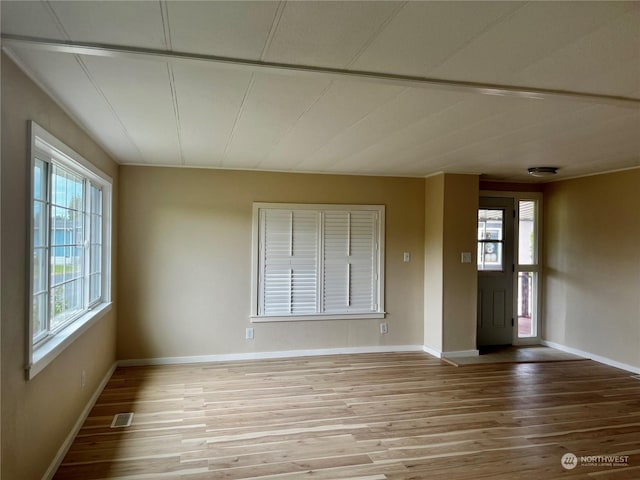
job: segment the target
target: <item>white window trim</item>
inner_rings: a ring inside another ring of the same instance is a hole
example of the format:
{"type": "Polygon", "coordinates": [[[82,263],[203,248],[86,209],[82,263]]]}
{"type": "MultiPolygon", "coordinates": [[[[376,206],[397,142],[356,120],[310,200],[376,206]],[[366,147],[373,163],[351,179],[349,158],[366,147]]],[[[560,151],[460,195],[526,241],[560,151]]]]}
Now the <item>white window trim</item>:
{"type": "Polygon", "coordinates": [[[251,286],[251,305],[250,322],[255,323],[302,321],[356,319],[376,319],[385,318],[386,314],[384,306],[384,268],[385,262],[384,258],[385,250],[385,205],[326,204],[271,203],[256,201],[253,205],[252,226],[252,263],[251,286]],[[326,314],[318,313],[303,315],[277,316],[259,315],[258,311],[259,303],[259,272],[260,256],[259,252],[260,220],[260,209],[305,210],[333,210],[338,211],[375,210],[379,212],[378,259],[378,311],[363,313],[332,313],[326,314]]]}
{"type": "Polygon", "coordinates": [[[36,123],[31,121],[29,125],[30,138],[29,151],[30,166],[28,194],[29,202],[28,241],[28,268],[27,309],[26,362],[25,369],[27,379],[32,379],[89,328],[111,310],[111,255],[112,233],[112,178],[36,123]],[[32,321],[33,307],[33,240],[33,174],[37,152],[41,152],[54,159],[55,163],[78,172],[103,189],[103,213],[102,226],[103,245],[102,268],[102,301],[88,307],[87,311],[68,325],[37,346],[33,344],[33,325],[32,321]]]}

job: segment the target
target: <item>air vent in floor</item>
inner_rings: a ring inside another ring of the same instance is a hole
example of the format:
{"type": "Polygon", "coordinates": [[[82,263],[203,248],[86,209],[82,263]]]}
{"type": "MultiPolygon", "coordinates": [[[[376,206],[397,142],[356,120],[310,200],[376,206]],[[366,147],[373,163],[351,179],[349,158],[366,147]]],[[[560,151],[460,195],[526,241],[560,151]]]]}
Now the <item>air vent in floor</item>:
{"type": "Polygon", "coordinates": [[[127,427],[131,425],[134,413],[121,413],[115,415],[110,428],[116,428],[127,427]]]}

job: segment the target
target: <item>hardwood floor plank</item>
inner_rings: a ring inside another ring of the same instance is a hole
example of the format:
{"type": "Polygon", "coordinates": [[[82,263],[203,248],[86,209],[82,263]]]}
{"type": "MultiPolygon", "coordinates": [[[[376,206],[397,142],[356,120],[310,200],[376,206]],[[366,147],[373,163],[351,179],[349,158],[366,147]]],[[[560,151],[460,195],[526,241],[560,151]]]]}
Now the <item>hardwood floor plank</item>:
{"type": "Polygon", "coordinates": [[[386,353],[180,365],[118,368],[80,431],[54,478],[73,480],[119,479],[123,480],[280,479],[356,480],[443,479],[449,480],[494,479],[640,479],[640,383],[625,372],[590,361],[531,364],[476,365],[457,368],[421,353],[386,353]],[[630,455],[626,467],[580,466],[568,471],[559,463],[563,454],[570,452],[577,456],[600,455],[630,455]],[[109,428],[114,414],[134,412],[133,425],[119,429],[109,428]]]}

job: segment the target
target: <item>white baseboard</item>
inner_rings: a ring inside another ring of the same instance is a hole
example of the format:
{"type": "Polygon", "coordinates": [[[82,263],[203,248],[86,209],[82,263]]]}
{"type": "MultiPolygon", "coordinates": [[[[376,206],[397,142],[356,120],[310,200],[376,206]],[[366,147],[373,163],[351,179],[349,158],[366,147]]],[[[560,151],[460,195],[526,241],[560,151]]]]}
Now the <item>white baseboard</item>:
{"type": "Polygon", "coordinates": [[[442,352],[432,348],[425,345],[422,348],[423,351],[437,358],[442,358],[442,352]]]}
{"type": "Polygon", "coordinates": [[[463,357],[478,356],[479,354],[479,350],[476,349],[472,350],[454,351],[442,352],[442,357],[447,358],[458,358],[463,357]]]}
{"type": "Polygon", "coordinates": [[[233,354],[220,354],[196,356],[170,357],[164,357],[141,359],[136,359],[120,360],[117,366],[167,365],[174,364],[197,363],[219,362],[245,360],[254,360],[299,357],[329,355],[369,353],[412,352],[419,352],[424,351],[422,345],[394,345],[392,346],[377,346],[355,347],[320,349],[299,350],[264,352],[257,352],[233,354]]]}
{"type": "Polygon", "coordinates": [[[587,358],[595,361],[601,363],[637,374],[640,374],[640,368],[627,364],[613,360],[609,358],[598,355],[578,349],[553,342],[545,340],[541,340],[540,344],[562,351],[587,358]]]}
{"type": "Polygon", "coordinates": [[[114,363],[107,372],[101,381],[98,387],[93,394],[59,449],[49,467],[43,476],[41,480],[51,480],[62,462],[66,454],[89,414],[114,372],[118,363],[114,363]]]}

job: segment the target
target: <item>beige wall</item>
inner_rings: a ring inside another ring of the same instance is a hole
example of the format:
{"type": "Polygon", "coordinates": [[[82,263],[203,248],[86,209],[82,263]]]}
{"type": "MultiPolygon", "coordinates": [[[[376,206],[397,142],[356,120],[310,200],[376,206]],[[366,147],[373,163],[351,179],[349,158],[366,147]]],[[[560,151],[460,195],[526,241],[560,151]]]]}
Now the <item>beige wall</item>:
{"type": "Polygon", "coordinates": [[[385,345],[422,345],[423,323],[424,179],[289,174],[212,170],[135,167],[120,167],[120,302],[118,329],[118,356],[122,359],[131,359],[385,345]],[[275,202],[384,204],[386,208],[386,306],[389,334],[380,336],[378,320],[318,321],[250,324],[252,203],[258,201],[275,202]],[[255,328],[255,340],[245,341],[245,327],[255,328]],[[403,263],[403,251],[411,252],[411,262],[403,263]]]}
{"type": "Polygon", "coordinates": [[[117,200],[117,165],[36,86],[3,54],[2,59],[2,170],[1,178],[2,234],[1,246],[2,394],[2,477],[6,479],[37,479],[41,478],[103,377],[115,361],[115,308],[78,339],[31,381],[24,380],[27,306],[27,213],[29,202],[27,195],[28,175],[28,120],[35,121],[114,178],[115,199],[117,200]],[[86,386],[82,391],[80,381],[82,368],[86,370],[86,386]]]}
{"type": "Polygon", "coordinates": [[[640,368],[640,169],[547,184],[544,193],[544,264],[545,274],[543,339],[558,343],[640,368]]]}
{"type": "Polygon", "coordinates": [[[442,174],[426,178],[425,183],[425,240],[424,249],[425,253],[424,280],[424,346],[442,353],[443,321],[443,291],[444,207],[444,180],[445,176],[442,174]]]}
{"type": "Polygon", "coordinates": [[[477,268],[475,259],[476,254],[477,216],[479,197],[479,178],[475,175],[446,175],[445,176],[444,196],[443,274],[443,352],[476,350],[477,318],[477,268]],[[461,263],[461,252],[470,252],[472,257],[471,263],[461,263]]]}
{"type": "Polygon", "coordinates": [[[479,187],[478,176],[472,175],[439,174],[425,179],[425,257],[424,280],[425,285],[424,298],[424,345],[438,352],[456,352],[476,349],[477,295],[477,273],[475,260],[477,217],[479,187]],[[472,262],[465,264],[461,263],[461,252],[472,252],[472,262]]]}

